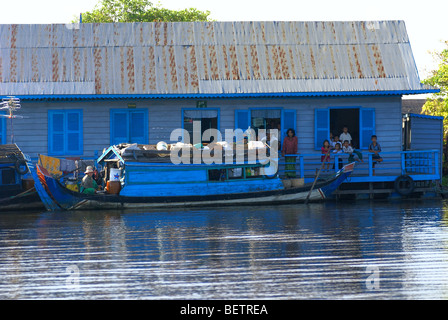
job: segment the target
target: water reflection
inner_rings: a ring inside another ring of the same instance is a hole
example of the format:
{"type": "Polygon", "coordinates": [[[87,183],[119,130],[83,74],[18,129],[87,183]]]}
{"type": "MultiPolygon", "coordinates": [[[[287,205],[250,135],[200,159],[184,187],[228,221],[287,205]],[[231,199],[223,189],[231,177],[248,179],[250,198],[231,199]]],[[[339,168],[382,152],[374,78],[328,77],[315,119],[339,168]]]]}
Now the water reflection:
{"type": "Polygon", "coordinates": [[[327,298],[448,299],[448,210],[445,202],[365,202],[361,203],[330,203],[268,207],[214,208],[179,211],[171,210],[144,212],[79,212],[0,214],[0,299],[63,298],[107,298],[194,299],[299,298],[314,299],[327,298]],[[371,289],[366,283],[370,274],[366,269],[373,266],[379,270],[379,288],[371,289]],[[79,269],[79,275],[68,272],[79,269]]]}

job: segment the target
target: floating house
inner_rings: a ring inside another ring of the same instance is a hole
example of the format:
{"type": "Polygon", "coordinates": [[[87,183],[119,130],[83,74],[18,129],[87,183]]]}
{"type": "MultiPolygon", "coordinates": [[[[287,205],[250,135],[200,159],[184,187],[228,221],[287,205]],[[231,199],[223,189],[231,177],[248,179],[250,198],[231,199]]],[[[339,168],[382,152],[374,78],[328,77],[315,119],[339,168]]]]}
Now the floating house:
{"type": "MultiPolygon", "coordinates": [[[[39,154],[54,156],[92,158],[101,154],[103,148],[124,142],[144,144],[154,144],[160,141],[173,142],[169,137],[174,129],[181,128],[193,133],[192,121],[200,121],[202,130],[213,128],[220,129],[279,128],[282,140],[288,128],[294,128],[298,138],[297,175],[311,180],[320,162],[320,149],[324,140],[329,138],[330,133],[339,134],[344,126],[348,126],[354,145],[365,154],[364,163],[359,164],[351,179],[351,183],[368,183],[371,190],[374,183],[392,182],[400,175],[407,174],[417,181],[431,181],[440,179],[441,150],[418,145],[418,149],[403,149],[404,142],[402,96],[437,92],[434,88],[424,85],[420,81],[404,21],[357,21],[353,22],[210,22],[13,25],[0,25],[0,97],[14,95],[22,100],[21,113],[28,118],[13,121],[15,142],[34,159],[39,154]],[[375,168],[367,151],[372,134],[377,134],[385,161],[375,168]]],[[[0,123],[0,141],[6,143],[11,130],[10,122],[3,119],[0,123]]]]}

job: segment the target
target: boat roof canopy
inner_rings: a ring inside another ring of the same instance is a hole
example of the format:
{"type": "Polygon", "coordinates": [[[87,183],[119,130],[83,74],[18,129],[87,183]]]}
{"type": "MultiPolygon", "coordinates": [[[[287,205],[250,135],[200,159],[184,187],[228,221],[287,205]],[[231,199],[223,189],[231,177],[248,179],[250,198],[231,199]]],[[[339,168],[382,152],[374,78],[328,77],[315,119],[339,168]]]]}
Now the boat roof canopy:
{"type": "Polygon", "coordinates": [[[0,164],[13,163],[17,160],[23,160],[24,156],[22,152],[19,147],[15,144],[7,144],[3,145],[0,145],[0,164]]]}

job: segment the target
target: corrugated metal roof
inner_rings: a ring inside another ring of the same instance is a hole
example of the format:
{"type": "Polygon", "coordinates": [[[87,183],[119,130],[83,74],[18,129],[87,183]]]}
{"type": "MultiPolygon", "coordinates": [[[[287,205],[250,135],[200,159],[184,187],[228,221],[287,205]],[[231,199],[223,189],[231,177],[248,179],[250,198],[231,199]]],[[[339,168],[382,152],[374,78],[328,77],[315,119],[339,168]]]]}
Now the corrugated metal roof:
{"type": "Polygon", "coordinates": [[[422,114],[420,114],[409,113],[402,116],[405,118],[419,118],[435,120],[444,120],[444,117],[442,116],[434,116],[422,114]]]}
{"type": "Polygon", "coordinates": [[[384,21],[362,22],[216,22],[142,23],[23,25],[0,25],[0,95],[192,95],[224,95],[284,93],[311,93],[405,91],[417,92],[432,89],[421,84],[403,21],[384,21]]]}

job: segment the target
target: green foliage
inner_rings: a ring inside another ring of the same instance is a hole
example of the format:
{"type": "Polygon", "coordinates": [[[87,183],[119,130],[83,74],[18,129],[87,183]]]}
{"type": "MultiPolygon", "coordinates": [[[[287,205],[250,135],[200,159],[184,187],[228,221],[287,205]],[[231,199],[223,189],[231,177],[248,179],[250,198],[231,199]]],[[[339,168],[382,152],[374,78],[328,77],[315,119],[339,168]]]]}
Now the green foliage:
{"type": "Polygon", "coordinates": [[[443,176],[442,179],[442,183],[441,183],[443,187],[448,187],[448,178],[447,176],[443,176]]]}
{"type": "MultiPolygon", "coordinates": [[[[147,0],[101,0],[92,11],[82,13],[82,23],[100,23],[123,22],[159,22],[163,21],[168,22],[203,21],[209,21],[210,11],[201,11],[195,8],[189,8],[181,10],[173,10],[164,8],[159,4],[155,5],[151,2],[147,0]]],[[[71,22],[79,22],[79,20],[77,19],[71,22]]]]}
{"type": "Polygon", "coordinates": [[[432,95],[432,97],[427,100],[422,109],[422,113],[429,115],[438,116],[444,116],[444,129],[445,139],[448,135],[448,41],[446,42],[447,48],[441,51],[443,52],[434,54],[439,61],[439,69],[432,71],[432,75],[427,79],[423,81],[424,83],[435,87],[440,89],[440,92],[432,95]]]}

